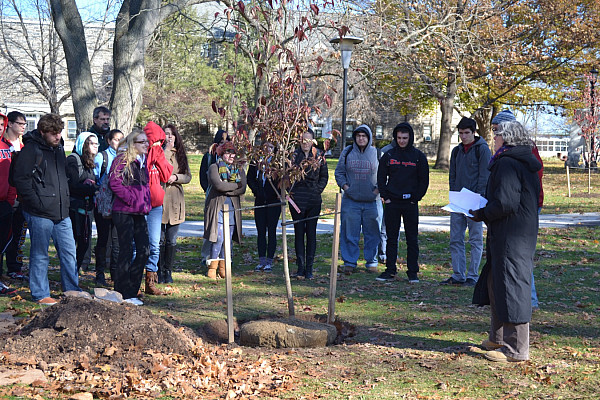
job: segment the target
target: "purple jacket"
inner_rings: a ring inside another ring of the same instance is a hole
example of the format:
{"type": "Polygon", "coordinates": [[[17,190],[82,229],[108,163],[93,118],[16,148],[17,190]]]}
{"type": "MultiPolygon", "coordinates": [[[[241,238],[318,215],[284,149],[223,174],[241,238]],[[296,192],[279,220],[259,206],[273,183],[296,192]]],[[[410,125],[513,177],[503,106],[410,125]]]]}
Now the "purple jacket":
{"type": "Polygon", "coordinates": [[[122,161],[123,154],[117,156],[112,164],[109,177],[109,183],[114,195],[113,212],[141,215],[147,215],[151,208],[149,181],[148,171],[145,167],[141,167],[139,161],[134,161],[131,165],[133,176],[122,176],[122,172],[124,165],[122,161]]]}

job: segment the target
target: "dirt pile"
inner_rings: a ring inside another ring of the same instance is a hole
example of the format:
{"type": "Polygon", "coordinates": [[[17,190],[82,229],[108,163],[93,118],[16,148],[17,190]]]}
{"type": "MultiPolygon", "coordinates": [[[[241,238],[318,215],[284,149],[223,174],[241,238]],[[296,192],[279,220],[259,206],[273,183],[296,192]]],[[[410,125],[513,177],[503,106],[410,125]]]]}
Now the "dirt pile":
{"type": "Polygon", "coordinates": [[[179,329],[141,307],[74,297],[67,297],[55,306],[50,307],[41,312],[21,330],[20,335],[8,338],[3,349],[13,355],[27,358],[34,357],[39,361],[47,363],[70,363],[79,362],[83,356],[100,363],[107,363],[120,367],[139,362],[144,350],[151,350],[159,353],[189,355],[197,337],[189,330],[179,329]]]}
{"type": "MultiPolygon", "coordinates": [[[[137,398],[155,397],[163,393],[179,398],[211,398],[226,394],[232,398],[239,396],[272,396],[281,391],[292,389],[291,372],[277,365],[276,360],[266,359],[255,354],[248,358],[238,346],[216,346],[205,343],[189,329],[176,327],[141,307],[73,297],[68,297],[56,305],[43,310],[18,332],[0,339],[0,364],[9,369],[38,368],[44,371],[50,382],[39,385],[44,389],[66,393],[88,392],[97,397],[127,396],[137,398]]],[[[37,390],[33,388],[15,387],[19,391],[37,390]]],[[[0,389],[0,394],[25,395],[30,393],[5,393],[0,389]]]]}

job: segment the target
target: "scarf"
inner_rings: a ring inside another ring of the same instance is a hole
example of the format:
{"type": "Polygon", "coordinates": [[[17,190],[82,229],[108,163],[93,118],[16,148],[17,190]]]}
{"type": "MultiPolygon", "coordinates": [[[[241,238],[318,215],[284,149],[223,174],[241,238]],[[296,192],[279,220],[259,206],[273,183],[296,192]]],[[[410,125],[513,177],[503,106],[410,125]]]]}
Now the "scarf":
{"type": "Polygon", "coordinates": [[[513,147],[513,146],[502,145],[494,154],[491,158],[489,164],[490,165],[491,165],[496,161],[500,154],[501,154],[509,149],[513,147]]]}
{"type": "Polygon", "coordinates": [[[230,165],[226,163],[220,158],[216,162],[218,167],[218,171],[222,181],[232,182],[236,182],[236,183],[241,181],[239,170],[239,168],[233,165],[234,164],[230,165]]]}

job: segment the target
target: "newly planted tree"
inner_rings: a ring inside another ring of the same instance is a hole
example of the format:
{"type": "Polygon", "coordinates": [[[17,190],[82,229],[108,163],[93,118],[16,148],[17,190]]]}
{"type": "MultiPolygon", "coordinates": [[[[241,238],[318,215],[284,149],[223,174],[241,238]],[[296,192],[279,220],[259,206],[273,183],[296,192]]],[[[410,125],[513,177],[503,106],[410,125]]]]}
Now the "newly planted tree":
{"type": "MultiPolygon", "coordinates": [[[[307,85],[302,66],[308,62],[307,55],[311,53],[306,44],[315,24],[314,19],[319,14],[319,5],[310,3],[306,9],[297,8],[289,9],[290,3],[277,4],[273,2],[247,5],[240,2],[227,10],[228,15],[238,14],[245,16],[246,20],[255,22],[254,27],[261,26],[267,21],[272,30],[240,30],[233,41],[237,49],[246,52],[250,51],[250,57],[256,61],[256,72],[258,81],[264,82],[264,90],[257,90],[261,95],[256,97],[256,104],[251,105],[246,102],[238,103],[232,89],[232,98],[219,100],[213,104],[214,110],[223,116],[239,105],[241,118],[235,124],[234,144],[245,154],[247,162],[256,165],[265,175],[272,186],[276,181],[282,202],[282,225],[284,229],[284,268],[289,310],[290,315],[294,315],[294,310],[287,256],[287,247],[285,237],[287,191],[311,169],[316,169],[325,161],[322,155],[305,159],[298,165],[293,162],[293,154],[302,137],[309,127],[311,115],[322,113],[319,107],[308,103],[306,99],[307,85]],[[255,145],[251,132],[260,137],[261,145],[255,145]],[[276,152],[272,155],[268,150],[267,143],[276,146],[276,152]]],[[[323,58],[315,56],[313,63],[317,65],[321,64],[323,58]]],[[[325,102],[329,102],[330,97],[325,96],[325,102]]],[[[229,79],[235,83],[235,76],[229,79]]],[[[324,146],[329,146],[328,140],[324,146]]]]}

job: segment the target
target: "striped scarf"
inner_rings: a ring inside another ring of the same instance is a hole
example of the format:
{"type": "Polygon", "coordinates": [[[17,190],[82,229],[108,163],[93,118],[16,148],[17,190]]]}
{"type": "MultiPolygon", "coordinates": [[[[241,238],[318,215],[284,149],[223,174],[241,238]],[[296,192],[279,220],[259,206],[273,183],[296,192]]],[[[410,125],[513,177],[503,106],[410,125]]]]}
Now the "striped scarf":
{"type": "Polygon", "coordinates": [[[236,182],[236,183],[241,181],[239,170],[239,168],[233,165],[229,165],[219,158],[217,162],[218,170],[222,181],[232,182],[236,182]]]}

